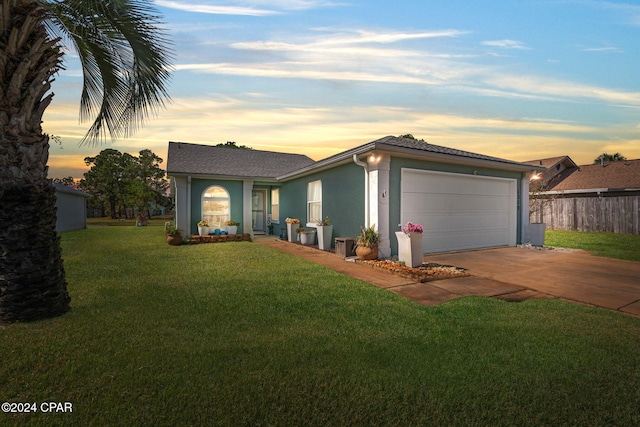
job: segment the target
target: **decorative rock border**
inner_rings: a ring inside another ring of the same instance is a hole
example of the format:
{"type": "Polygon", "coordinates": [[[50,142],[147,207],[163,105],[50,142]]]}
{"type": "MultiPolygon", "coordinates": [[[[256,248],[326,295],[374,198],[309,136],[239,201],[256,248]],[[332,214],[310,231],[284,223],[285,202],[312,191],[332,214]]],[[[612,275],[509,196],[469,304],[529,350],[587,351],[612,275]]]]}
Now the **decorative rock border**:
{"type": "Polygon", "coordinates": [[[211,243],[232,242],[247,241],[251,242],[251,236],[248,232],[243,234],[214,235],[201,236],[197,235],[192,235],[190,239],[189,244],[211,243]]]}
{"type": "Polygon", "coordinates": [[[433,263],[423,263],[420,267],[412,268],[390,260],[374,260],[370,261],[362,260],[358,260],[355,262],[368,265],[374,268],[388,271],[395,274],[412,279],[422,283],[431,281],[447,279],[470,276],[466,269],[458,267],[433,263]]]}

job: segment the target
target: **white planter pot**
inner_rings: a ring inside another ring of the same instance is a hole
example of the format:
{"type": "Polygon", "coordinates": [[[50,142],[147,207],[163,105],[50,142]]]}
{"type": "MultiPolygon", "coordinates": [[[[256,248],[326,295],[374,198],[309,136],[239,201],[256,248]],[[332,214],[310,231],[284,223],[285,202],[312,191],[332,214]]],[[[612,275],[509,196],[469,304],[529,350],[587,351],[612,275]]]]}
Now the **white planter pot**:
{"type": "Polygon", "coordinates": [[[313,245],[315,242],[316,231],[314,230],[309,230],[303,233],[299,233],[300,237],[301,244],[304,245],[313,245]]]}
{"type": "Polygon", "coordinates": [[[544,246],[545,237],[546,225],[545,223],[530,223],[529,226],[530,243],[534,246],[540,246],[540,247],[544,246]]]}
{"type": "Polygon", "coordinates": [[[228,234],[237,234],[237,226],[226,226],[226,230],[228,234]]]}
{"type": "Polygon", "coordinates": [[[297,230],[299,227],[299,223],[293,224],[287,223],[287,227],[288,239],[289,242],[296,242],[297,240],[297,230]]]}
{"type": "Polygon", "coordinates": [[[332,241],[333,225],[326,225],[324,226],[316,226],[317,231],[318,235],[318,244],[320,250],[330,250],[332,241]]]}
{"type": "Polygon", "coordinates": [[[408,266],[415,268],[421,266],[423,262],[422,237],[423,237],[422,233],[405,233],[400,231],[395,233],[398,241],[398,259],[403,262],[408,266]]]}
{"type": "Polygon", "coordinates": [[[209,234],[209,227],[203,226],[198,226],[198,233],[200,237],[205,236],[209,234]]]}

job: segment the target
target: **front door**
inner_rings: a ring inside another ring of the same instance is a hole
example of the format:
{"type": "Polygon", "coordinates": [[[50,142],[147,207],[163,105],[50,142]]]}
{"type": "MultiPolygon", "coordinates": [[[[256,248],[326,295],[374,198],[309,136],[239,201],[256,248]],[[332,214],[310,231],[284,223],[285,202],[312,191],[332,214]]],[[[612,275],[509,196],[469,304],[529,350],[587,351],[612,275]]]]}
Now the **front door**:
{"type": "Polygon", "coordinates": [[[266,213],[266,196],[267,194],[265,189],[253,189],[252,192],[252,228],[254,233],[259,234],[265,234],[267,225],[266,222],[267,217],[266,213]]]}

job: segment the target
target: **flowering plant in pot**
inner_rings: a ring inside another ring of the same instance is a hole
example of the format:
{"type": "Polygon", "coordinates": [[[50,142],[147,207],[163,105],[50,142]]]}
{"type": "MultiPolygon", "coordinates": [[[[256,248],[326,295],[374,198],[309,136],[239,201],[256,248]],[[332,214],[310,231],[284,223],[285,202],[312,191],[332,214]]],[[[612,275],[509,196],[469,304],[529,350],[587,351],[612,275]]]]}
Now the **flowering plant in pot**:
{"type": "Polygon", "coordinates": [[[378,256],[378,245],[380,238],[380,234],[375,231],[375,224],[365,228],[361,226],[361,233],[356,239],[356,254],[359,259],[367,260],[376,259],[378,256]]]}
{"type": "Polygon", "coordinates": [[[300,223],[299,219],[287,217],[285,221],[287,225],[287,230],[288,242],[292,242],[296,241],[298,233],[294,232],[298,229],[300,223]]]}
{"type": "Polygon", "coordinates": [[[201,237],[209,234],[209,228],[208,223],[204,220],[202,220],[197,223],[198,229],[198,233],[201,237]]]}
{"type": "Polygon", "coordinates": [[[422,239],[424,230],[421,224],[415,224],[411,222],[407,222],[405,226],[401,226],[401,231],[395,233],[398,240],[398,260],[412,267],[418,267],[422,264],[423,260],[422,239]]]}
{"type": "Polygon", "coordinates": [[[423,233],[424,231],[422,225],[418,224],[414,224],[411,222],[407,222],[407,224],[403,227],[401,227],[402,232],[406,234],[413,233],[423,233]]]}
{"type": "Polygon", "coordinates": [[[237,234],[237,229],[240,224],[240,223],[233,220],[230,220],[226,222],[226,230],[228,234],[237,234]]]}

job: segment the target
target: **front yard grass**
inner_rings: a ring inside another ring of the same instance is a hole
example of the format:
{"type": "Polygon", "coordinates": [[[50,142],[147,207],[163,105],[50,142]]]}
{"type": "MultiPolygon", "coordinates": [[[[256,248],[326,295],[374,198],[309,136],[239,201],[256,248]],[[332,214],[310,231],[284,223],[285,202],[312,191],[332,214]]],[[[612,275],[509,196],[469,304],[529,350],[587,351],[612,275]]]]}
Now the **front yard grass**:
{"type": "Polygon", "coordinates": [[[636,261],[640,261],[640,235],[635,235],[599,232],[584,232],[553,230],[548,230],[545,235],[545,245],[587,250],[588,251],[593,251],[595,255],[606,257],[636,261]]]}
{"type": "Polygon", "coordinates": [[[0,402],[72,402],[73,413],[0,414],[1,425],[227,425],[341,426],[346,425],[639,425],[640,419],[640,319],[556,300],[530,300],[520,304],[479,297],[457,299],[435,307],[424,307],[402,297],[281,252],[247,242],[168,247],[161,227],[98,227],[63,234],[62,245],[73,308],[66,316],[46,321],[0,328],[0,402]]]}

